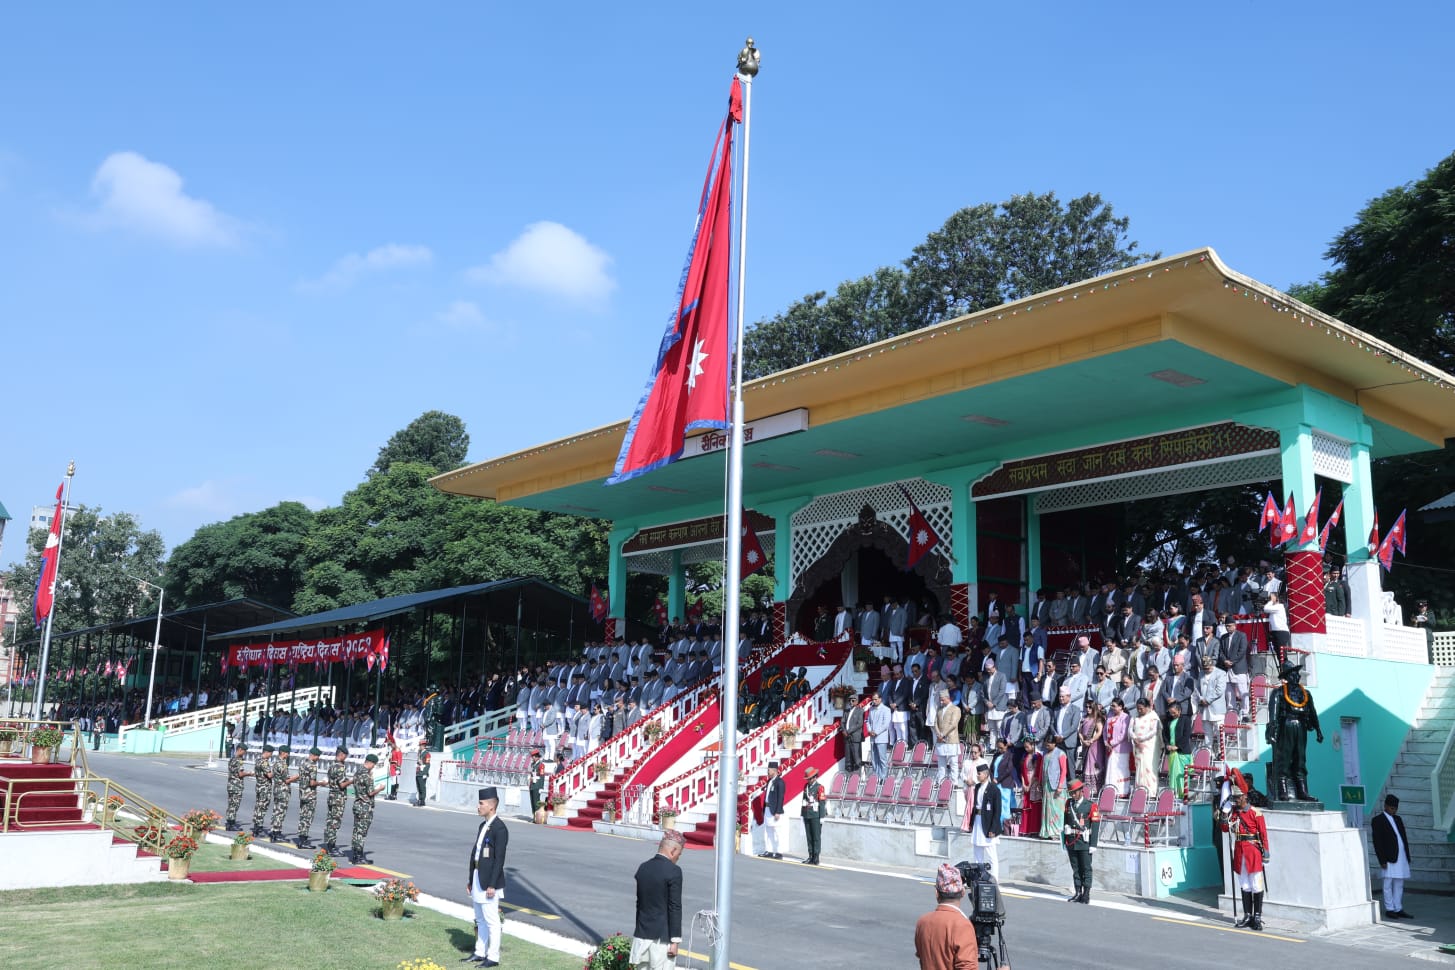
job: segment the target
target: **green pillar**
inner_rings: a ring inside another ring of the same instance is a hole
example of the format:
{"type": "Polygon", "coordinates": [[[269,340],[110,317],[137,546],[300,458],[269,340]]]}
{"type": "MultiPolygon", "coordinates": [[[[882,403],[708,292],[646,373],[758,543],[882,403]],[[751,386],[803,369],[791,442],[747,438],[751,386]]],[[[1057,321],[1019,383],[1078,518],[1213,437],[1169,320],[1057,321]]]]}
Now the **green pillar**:
{"type": "Polygon", "coordinates": [[[669,622],[681,618],[685,619],[685,577],[681,550],[674,550],[671,554],[667,603],[669,622]]]}
{"type": "Polygon", "coordinates": [[[1026,566],[1027,576],[1026,601],[1022,603],[1022,616],[1028,616],[1031,606],[1035,601],[1035,594],[1041,585],[1041,530],[1040,517],[1035,508],[1036,494],[1024,495],[1026,514],[1026,566]]]}
{"type": "Polygon", "coordinates": [[[625,591],[627,571],[622,549],[624,543],[634,536],[638,530],[635,525],[614,527],[609,536],[609,569],[608,578],[609,616],[618,619],[625,619],[625,591]]]}
{"type": "MultiPolygon", "coordinates": [[[[1312,429],[1307,422],[1279,427],[1281,453],[1282,495],[1278,496],[1280,503],[1286,501],[1290,491],[1294,497],[1294,506],[1300,527],[1316,493],[1312,435],[1312,429]]],[[[1296,544],[1289,548],[1312,548],[1316,543],[1305,545],[1296,544]]]]}
{"type": "Polygon", "coordinates": [[[775,602],[786,602],[792,594],[792,533],[791,518],[793,514],[811,502],[815,496],[807,495],[767,502],[748,502],[748,507],[774,520],[773,565],[775,582],[774,593],[775,602]]]}
{"type": "Polygon", "coordinates": [[[991,461],[928,473],[922,476],[928,481],[944,485],[950,489],[953,535],[948,537],[952,555],[951,572],[954,583],[976,584],[978,575],[978,555],[975,507],[970,495],[973,483],[998,467],[1000,463],[991,461]]]}

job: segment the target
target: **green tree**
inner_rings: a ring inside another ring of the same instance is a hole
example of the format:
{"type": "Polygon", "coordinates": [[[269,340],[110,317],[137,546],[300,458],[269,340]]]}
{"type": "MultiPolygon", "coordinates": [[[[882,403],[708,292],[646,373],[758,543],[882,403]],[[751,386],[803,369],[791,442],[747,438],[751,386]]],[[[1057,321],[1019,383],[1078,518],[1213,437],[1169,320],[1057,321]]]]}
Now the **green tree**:
{"type": "Polygon", "coordinates": [[[912,252],[901,268],[883,267],[868,276],[841,284],[832,297],[822,292],[807,295],[780,314],[754,325],[746,337],[745,373],[756,378],[1012,300],[1130,266],[1161,254],[1137,254],[1138,244],[1128,239],[1129,219],[1115,216],[1111,206],[1094,192],[1063,203],[1053,193],[1019,195],[999,204],[983,204],[959,210],[912,252]]]}
{"type": "Polygon", "coordinates": [[[293,603],[304,584],[304,550],[314,523],[314,514],[301,503],[288,501],[260,512],[249,513],[199,528],[192,537],[174,549],[166,564],[167,585],[177,590],[178,606],[193,606],[245,596],[285,607],[293,603]]]}
{"type": "Polygon", "coordinates": [[[469,445],[469,437],[463,421],[459,417],[435,410],[424,413],[392,436],[380,450],[376,459],[368,474],[373,475],[386,471],[395,462],[414,462],[428,465],[437,472],[451,471],[465,464],[469,445]]]}
{"type": "MultiPolygon", "coordinates": [[[[100,508],[80,506],[66,514],[55,604],[54,631],[58,633],[126,619],[155,610],[157,591],[140,581],[163,585],[162,564],[165,547],[159,532],[142,529],[136,516],[122,511],[105,516],[100,508]]],[[[40,569],[41,555],[48,532],[38,528],[29,534],[26,559],[14,567],[9,584],[16,597],[15,605],[22,617],[30,615],[40,569]]]]}

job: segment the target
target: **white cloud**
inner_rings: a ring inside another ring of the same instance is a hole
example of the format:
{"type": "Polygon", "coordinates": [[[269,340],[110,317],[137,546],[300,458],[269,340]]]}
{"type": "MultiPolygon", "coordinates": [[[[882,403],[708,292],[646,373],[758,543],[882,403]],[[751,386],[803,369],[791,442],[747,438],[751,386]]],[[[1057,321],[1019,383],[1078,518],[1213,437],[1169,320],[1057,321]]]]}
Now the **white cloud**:
{"type": "Polygon", "coordinates": [[[487,263],[467,270],[467,279],[476,282],[515,286],[540,291],[579,303],[603,302],[617,285],[608,272],[612,260],[609,254],[566,226],[550,221],[532,223],[503,250],[494,254],[487,263]]]}
{"type": "Polygon", "coordinates": [[[391,243],[374,248],[363,254],[350,253],[337,260],[323,277],[299,284],[305,289],[345,288],[355,283],[362,275],[430,264],[434,255],[428,246],[391,243]]]}
{"type": "Polygon", "coordinates": [[[494,325],[488,320],[478,304],[465,300],[455,300],[436,316],[437,321],[452,329],[462,331],[489,331],[494,329],[494,325]]]}
{"type": "Polygon", "coordinates": [[[166,506],[185,509],[220,518],[231,515],[239,506],[238,500],[225,483],[212,480],[206,480],[197,485],[185,488],[167,497],[165,501],[166,506]]]}
{"type": "Polygon", "coordinates": [[[96,225],[129,229],[163,238],[179,245],[226,246],[236,242],[237,230],[234,221],[206,201],[185,194],[181,176],[167,165],[151,161],[135,152],[125,151],[111,154],[101,164],[92,180],[91,191],[100,201],[92,219],[96,225]]]}

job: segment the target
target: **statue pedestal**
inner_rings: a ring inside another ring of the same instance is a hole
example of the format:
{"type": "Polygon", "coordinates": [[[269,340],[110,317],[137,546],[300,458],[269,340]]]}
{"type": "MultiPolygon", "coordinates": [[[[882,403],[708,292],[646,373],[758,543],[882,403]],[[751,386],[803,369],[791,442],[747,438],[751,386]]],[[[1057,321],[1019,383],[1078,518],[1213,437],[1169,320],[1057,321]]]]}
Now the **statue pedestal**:
{"type": "Polygon", "coordinates": [[[1298,813],[1321,813],[1325,811],[1325,805],[1320,801],[1275,801],[1270,801],[1267,811],[1298,813]]]}
{"type": "MultiPolygon", "coordinates": [[[[1376,923],[1363,838],[1358,830],[1348,827],[1341,812],[1312,810],[1316,803],[1293,803],[1300,807],[1289,810],[1271,807],[1264,811],[1272,856],[1265,871],[1266,893],[1263,903],[1264,919],[1290,921],[1304,931],[1349,929],[1376,923]]],[[[1220,910],[1231,916],[1235,884],[1228,873],[1219,900],[1220,910]]]]}

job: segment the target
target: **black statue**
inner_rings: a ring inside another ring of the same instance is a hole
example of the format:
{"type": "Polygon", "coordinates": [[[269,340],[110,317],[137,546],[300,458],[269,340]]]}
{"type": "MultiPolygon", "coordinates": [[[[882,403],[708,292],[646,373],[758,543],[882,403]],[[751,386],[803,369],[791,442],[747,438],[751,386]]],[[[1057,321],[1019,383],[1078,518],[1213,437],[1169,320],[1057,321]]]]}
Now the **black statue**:
{"type": "Polygon", "coordinates": [[[1308,733],[1313,732],[1319,744],[1324,740],[1311,692],[1300,683],[1300,667],[1286,664],[1280,671],[1281,689],[1272,693],[1265,739],[1272,747],[1272,769],[1270,785],[1274,798],[1283,801],[1315,802],[1319,800],[1309,794],[1307,784],[1306,749],[1308,733]]]}

